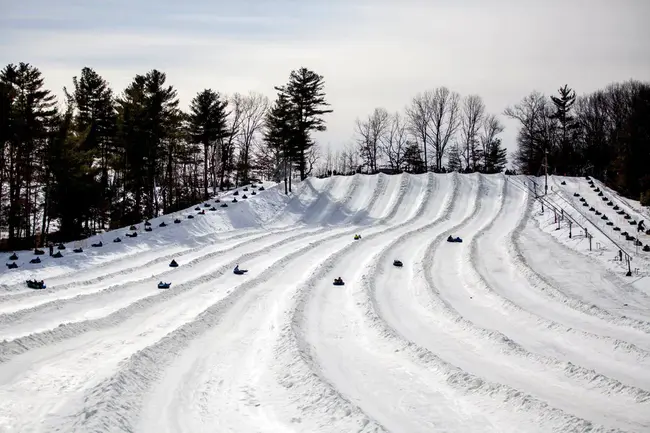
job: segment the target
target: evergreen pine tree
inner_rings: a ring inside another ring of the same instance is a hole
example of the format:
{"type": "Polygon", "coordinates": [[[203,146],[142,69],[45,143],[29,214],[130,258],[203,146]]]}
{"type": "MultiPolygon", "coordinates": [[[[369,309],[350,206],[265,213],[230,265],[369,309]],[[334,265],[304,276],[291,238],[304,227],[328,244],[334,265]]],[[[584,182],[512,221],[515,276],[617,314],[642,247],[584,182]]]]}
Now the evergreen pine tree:
{"type": "Polygon", "coordinates": [[[447,171],[450,172],[456,171],[459,172],[462,170],[462,163],[460,151],[457,145],[455,144],[450,147],[448,158],[447,171]]]}
{"type": "Polygon", "coordinates": [[[3,122],[9,130],[3,134],[9,137],[8,144],[5,154],[8,166],[9,199],[10,203],[7,219],[10,246],[17,246],[18,238],[34,236],[37,224],[36,216],[39,210],[39,185],[43,172],[43,162],[52,119],[56,115],[55,98],[50,91],[44,88],[44,80],[40,71],[28,63],[21,62],[17,65],[9,64],[0,73],[0,80],[7,94],[11,94],[8,113],[3,122]]]}
{"type": "Polygon", "coordinates": [[[294,109],[287,95],[281,92],[267,115],[265,126],[264,139],[271,151],[277,155],[278,166],[275,171],[282,172],[285,182],[285,193],[289,192],[287,184],[287,178],[291,179],[291,166],[297,152],[297,126],[298,120],[294,109]]]}
{"type": "Polygon", "coordinates": [[[416,174],[425,172],[426,168],[422,156],[422,152],[420,148],[416,142],[411,142],[406,146],[404,154],[404,162],[406,166],[405,171],[416,174]]]}
{"type": "Polygon", "coordinates": [[[484,173],[498,173],[502,172],[505,168],[507,164],[507,149],[501,145],[501,138],[495,138],[489,146],[488,148],[489,150],[488,156],[486,159],[487,165],[484,169],[484,173]]]}
{"type": "Polygon", "coordinates": [[[562,174],[572,174],[575,170],[574,140],[575,136],[574,133],[578,126],[574,118],[570,113],[576,100],[576,93],[566,85],[558,90],[560,97],[550,96],[555,107],[555,111],[549,118],[558,121],[560,133],[559,138],[559,148],[554,159],[556,169],[562,174]]]}
{"type": "Polygon", "coordinates": [[[77,108],[74,120],[74,128],[81,140],[80,149],[92,151],[99,160],[101,193],[97,195],[96,206],[96,211],[101,228],[103,228],[107,219],[114,192],[110,190],[109,181],[109,162],[112,158],[115,151],[114,147],[116,128],[116,114],[113,94],[107,82],[92,69],[85,66],[81,73],[81,78],[73,77],[74,91],[73,98],[77,108]]]}
{"type": "Polygon", "coordinates": [[[275,87],[278,91],[286,95],[291,104],[292,109],[295,113],[296,123],[295,127],[296,149],[296,162],[300,172],[301,180],[305,179],[306,163],[306,158],[309,149],[313,144],[310,135],[311,131],[326,131],[325,121],[322,116],[334,111],[323,107],[329,106],[325,99],[325,95],[323,91],[324,83],[323,77],[303,67],[291,72],[287,86],[275,87]]]}
{"type": "Polygon", "coordinates": [[[166,141],[173,137],[180,126],[182,117],[179,112],[176,91],[173,87],[165,85],[166,75],[158,70],[153,70],[144,75],[137,75],[124,92],[123,98],[118,99],[119,130],[120,142],[123,149],[123,160],[122,167],[124,171],[123,208],[123,217],[126,218],[125,223],[140,221],[144,215],[148,218],[157,216],[159,208],[156,190],[157,182],[162,180],[159,167],[163,165],[162,161],[165,151],[166,141]],[[128,190],[133,197],[133,203],[126,203],[128,190]]]}
{"type": "Polygon", "coordinates": [[[192,142],[202,145],[204,153],[203,184],[203,199],[208,200],[209,149],[215,146],[226,136],[226,132],[227,112],[226,114],[227,101],[222,101],[220,95],[216,92],[210,89],[205,89],[196,96],[191,102],[189,119],[190,135],[192,142]]]}
{"type": "Polygon", "coordinates": [[[96,170],[92,167],[95,154],[93,150],[84,148],[86,143],[86,136],[75,134],[73,99],[68,94],[68,103],[66,112],[56,117],[56,127],[47,154],[46,162],[51,180],[48,184],[48,208],[50,216],[59,220],[59,230],[61,238],[68,240],[73,239],[79,239],[84,231],[84,226],[93,216],[92,204],[97,200],[97,195],[102,193],[101,184],[95,180],[96,170]]]}

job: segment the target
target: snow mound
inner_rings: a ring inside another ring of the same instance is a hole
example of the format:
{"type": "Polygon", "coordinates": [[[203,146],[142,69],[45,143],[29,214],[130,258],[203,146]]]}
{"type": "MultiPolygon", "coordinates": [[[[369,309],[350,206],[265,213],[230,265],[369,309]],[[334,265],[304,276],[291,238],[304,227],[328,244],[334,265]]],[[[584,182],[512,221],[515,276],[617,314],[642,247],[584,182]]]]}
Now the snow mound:
{"type": "MultiPolygon", "coordinates": [[[[131,239],[129,226],[66,246],[61,259],[43,255],[41,264],[29,264],[33,252],[17,251],[19,268],[0,270],[0,431],[157,431],[429,432],[608,431],[642,432],[650,430],[650,291],[647,252],[637,251],[614,227],[631,223],[613,210],[616,205],[637,221],[644,219],[644,210],[595,181],[593,189],[586,179],[551,176],[543,213],[532,182],[543,185],[543,178],[495,175],[421,174],[339,176],[298,182],[287,196],[283,184],[266,184],[263,192],[230,192],[190,208],[151,220],[151,232],[139,223],[131,239]],[[626,261],[617,260],[619,247],[632,257],[634,275],[627,277],[626,261]],[[44,279],[48,288],[34,291],[23,283],[29,278],[44,279]],[[241,276],[232,272],[236,264],[249,271],[241,276]],[[172,282],[169,289],[157,289],[159,281],[172,282]],[[462,238],[462,243],[446,242],[449,236],[462,238]],[[345,282],[341,287],[332,283],[338,276],[345,282]],[[89,246],[102,240],[101,249],[89,246]],[[82,254],[71,250],[83,245],[82,254]]],[[[633,233],[645,244],[647,235],[633,233]]]]}

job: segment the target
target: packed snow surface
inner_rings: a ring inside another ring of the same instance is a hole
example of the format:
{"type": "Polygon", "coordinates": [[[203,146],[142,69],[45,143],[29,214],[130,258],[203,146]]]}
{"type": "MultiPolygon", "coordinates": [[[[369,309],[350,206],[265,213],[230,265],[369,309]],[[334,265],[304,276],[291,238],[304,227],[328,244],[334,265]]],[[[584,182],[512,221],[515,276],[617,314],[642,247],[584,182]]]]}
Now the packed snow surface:
{"type": "Polygon", "coordinates": [[[420,175],[359,175],[302,181],[286,196],[282,185],[266,184],[263,192],[254,187],[224,194],[192,208],[151,220],[148,231],[144,223],[64,246],[61,259],[42,254],[40,264],[31,264],[33,251],[16,251],[18,268],[0,272],[0,431],[5,432],[549,432],[650,432],[650,256],[613,229],[619,226],[646,245],[650,237],[630,224],[648,217],[644,208],[597,183],[607,201],[582,178],[551,177],[544,211],[532,191],[532,179],[517,176],[431,173],[420,175]],[[26,279],[45,280],[46,289],[27,288],[26,279]],[[619,248],[632,257],[629,277],[627,260],[619,260],[619,248]],[[249,271],[241,276],[231,272],[236,265],[249,271]],[[616,214],[610,200],[631,217],[616,214]],[[160,281],[172,283],[170,289],[157,289],[160,281]],[[446,242],[450,234],[463,242],[446,242]],[[339,276],[345,285],[332,285],[339,276]]]}

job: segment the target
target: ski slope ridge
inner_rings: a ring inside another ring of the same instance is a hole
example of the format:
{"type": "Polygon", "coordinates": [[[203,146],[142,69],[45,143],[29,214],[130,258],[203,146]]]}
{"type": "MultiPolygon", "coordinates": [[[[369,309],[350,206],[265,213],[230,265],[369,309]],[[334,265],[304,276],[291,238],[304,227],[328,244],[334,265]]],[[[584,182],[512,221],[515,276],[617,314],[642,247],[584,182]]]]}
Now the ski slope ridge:
{"type": "MultiPolygon", "coordinates": [[[[643,286],[650,254],[633,251],[639,274],[626,278],[624,264],[614,260],[616,251],[607,238],[594,231],[598,246],[590,251],[587,239],[575,227],[569,239],[566,221],[557,222],[526,189],[523,175],[423,174],[337,176],[296,182],[288,195],[281,184],[264,183],[265,189],[246,198],[229,191],[196,206],[150,220],[152,231],[120,229],[67,245],[60,259],[43,256],[41,265],[29,264],[30,251],[17,251],[19,268],[0,270],[0,432],[212,432],[436,432],[650,432],[650,291],[643,286]],[[27,278],[45,279],[48,289],[32,290],[23,286],[27,278]],[[235,264],[249,271],[242,276],[231,273],[235,264]],[[173,282],[170,289],[156,289],[161,280],[173,282]],[[111,242],[133,230],[139,236],[111,242]],[[462,237],[462,243],[446,242],[449,235],[462,237]],[[346,284],[334,287],[333,278],[341,276],[346,284]],[[85,251],[76,255],[68,250],[81,246],[85,251]],[[102,239],[103,248],[89,247],[102,239]]],[[[638,221],[644,213],[596,181],[608,200],[591,191],[585,179],[551,176],[549,202],[578,216],[576,192],[617,225],[630,224],[607,203],[610,199],[638,221]]],[[[587,212],[588,222],[621,238],[605,220],[587,212]]]]}

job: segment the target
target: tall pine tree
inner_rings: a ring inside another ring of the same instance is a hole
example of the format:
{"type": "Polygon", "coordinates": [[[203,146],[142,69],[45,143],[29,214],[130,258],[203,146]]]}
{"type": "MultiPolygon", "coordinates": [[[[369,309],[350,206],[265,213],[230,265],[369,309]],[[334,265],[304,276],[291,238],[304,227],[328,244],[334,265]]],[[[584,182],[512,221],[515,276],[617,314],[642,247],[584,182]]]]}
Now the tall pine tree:
{"type": "Polygon", "coordinates": [[[284,86],[274,88],[286,96],[291,105],[291,109],[295,114],[296,123],[295,128],[296,150],[295,161],[300,172],[301,181],[305,178],[307,154],[310,148],[314,143],[310,135],[311,131],[326,131],[325,122],[322,115],[334,112],[333,110],[324,108],[330,105],[325,101],[324,84],[323,77],[306,68],[302,68],[291,72],[288,84],[284,86]]]}
{"type": "Polygon", "coordinates": [[[278,156],[276,172],[281,172],[284,178],[285,186],[285,193],[290,192],[290,183],[288,186],[286,181],[291,179],[291,166],[296,154],[298,137],[296,135],[298,131],[297,125],[298,121],[297,117],[290,100],[285,93],[280,92],[274,104],[267,115],[265,126],[264,139],[268,147],[274,154],[278,156]]]}
{"type": "Polygon", "coordinates": [[[91,151],[99,161],[100,181],[101,191],[97,198],[95,211],[100,227],[103,228],[109,216],[110,206],[115,192],[109,183],[109,163],[115,153],[116,113],[113,94],[108,83],[91,68],[83,67],[81,74],[81,78],[73,77],[74,91],[73,97],[76,105],[76,114],[74,118],[74,128],[80,139],[80,147],[85,151],[91,151]]]}
{"type": "Polygon", "coordinates": [[[56,123],[56,129],[47,152],[47,161],[48,171],[51,181],[47,183],[48,207],[52,217],[60,221],[59,239],[64,241],[81,238],[83,232],[87,235],[92,233],[88,224],[89,220],[94,216],[91,204],[95,202],[102,191],[100,182],[96,181],[96,171],[93,167],[95,152],[91,149],[85,149],[86,136],[76,134],[74,123],[74,105],[73,98],[68,94],[67,109],[63,115],[57,116],[56,123]]]}
{"type": "Polygon", "coordinates": [[[40,71],[30,64],[21,62],[19,65],[9,64],[0,73],[0,81],[7,92],[11,94],[8,113],[3,115],[9,139],[5,155],[8,166],[9,199],[10,201],[7,219],[9,243],[17,246],[21,237],[30,237],[35,235],[38,211],[43,209],[39,199],[39,186],[43,177],[44,157],[48,138],[51,131],[52,119],[56,115],[55,98],[50,91],[44,88],[44,80],[40,71]]]}
{"type": "Polygon", "coordinates": [[[484,172],[489,174],[494,173],[498,173],[502,172],[505,168],[507,164],[507,149],[501,145],[501,138],[494,138],[488,147],[488,154],[485,160],[486,162],[486,167],[484,167],[484,172]]]}
{"type": "Polygon", "coordinates": [[[208,187],[209,159],[210,150],[222,142],[226,135],[227,117],[226,109],[227,105],[227,101],[222,101],[220,95],[216,92],[210,89],[206,89],[201,92],[191,101],[189,118],[190,124],[190,135],[193,143],[200,144],[203,148],[204,153],[203,182],[203,199],[208,200],[208,187]]]}
{"type": "Polygon", "coordinates": [[[558,148],[554,153],[554,161],[556,170],[562,174],[573,174],[576,169],[575,164],[574,146],[575,132],[578,126],[571,112],[576,99],[576,93],[566,85],[558,90],[560,97],[550,96],[555,107],[555,111],[549,118],[556,120],[559,124],[559,139],[558,148]]]}

